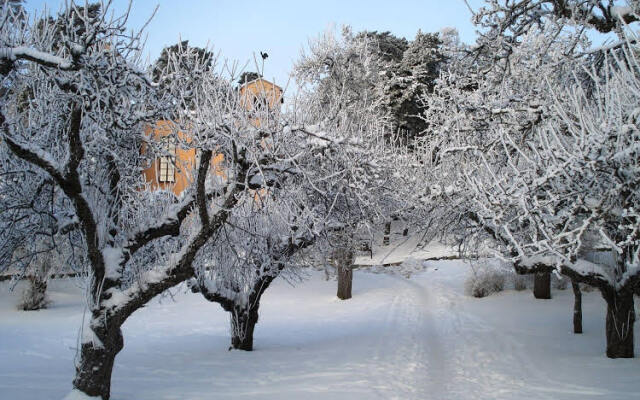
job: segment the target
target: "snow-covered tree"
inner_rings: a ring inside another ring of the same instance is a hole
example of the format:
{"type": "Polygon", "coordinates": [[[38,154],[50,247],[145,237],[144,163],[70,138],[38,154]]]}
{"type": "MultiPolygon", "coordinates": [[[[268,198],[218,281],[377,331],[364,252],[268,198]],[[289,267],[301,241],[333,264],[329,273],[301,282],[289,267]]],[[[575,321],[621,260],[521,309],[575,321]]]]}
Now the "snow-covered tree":
{"type": "Polygon", "coordinates": [[[109,398],[111,373],[115,357],[123,345],[121,326],[129,316],[156,295],[194,275],[193,263],[202,248],[218,231],[247,189],[246,181],[263,159],[259,139],[234,90],[215,74],[202,74],[216,101],[209,105],[207,123],[197,125],[188,117],[191,111],[184,107],[194,96],[193,86],[180,91],[180,76],[173,83],[179,89],[166,91],[174,97],[160,102],[154,86],[144,67],[139,62],[140,34],[127,31],[126,16],[111,16],[108,2],[97,10],[79,7],[72,3],[55,19],[43,19],[31,25],[3,24],[0,39],[0,59],[11,61],[13,66],[3,78],[11,84],[3,96],[0,118],[3,142],[15,158],[25,161],[45,174],[67,198],[73,218],[77,220],[88,258],[88,306],[91,316],[83,330],[74,388],[88,395],[109,398]],[[146,191],[142,171],[153,151],[141,154],[141,145],[150,138],[144,135],[144,127],[163,119],[173,119],[177,130],[189,132],[190,144],[200,150],[197,178],[179,200],[167,193],[146,191]],[[225,153],[228,180],[222,184],[206,183],[213,152],[225,153]],[[29,87],[33,94],[24,106],[15,100],[23,95],[24,87],[29,87]]]}
{"type": "MultiPolygon", "coordinates": [[[[611,357],[628,357],[633,355],[632,335],[628,293],[636,283],[625,283],[636,262],[628,258],[616,266],[598,265],[578,260],[598,232],[614,239],[602,242],[616,250],[624,246],[619,234],[629,237],[622,224],[612,217],[601,226],[596,217],[580,219],[580,206],[592,189],[597,193],[600,185],[609,186],[607,175],[615,174],[614,161],[596,172],[590,171],[589,150],[614,155],[620,141],[632,146],[615,117],[623,120],[634,112],[619,103],[633,97],[635,61],[629,54],[622,56],[619,49],[631,41],[623,40],[606,47],[592,48],[584,33],[585,28],[596,26],[604,20],[586,18],[604,12],[596,2],[511,1],[502,3],[492,1],[476,14],[477,21],[485,29],[474,48],[464,50],[473,57],[460,57],[440,79],[432,96],[425,98],[428,105],[425,117],[433,129],[423,143],[427,178],[432,184],[425,196],[428,206],[438,209],[435,218],[446,234],[471,247],[490,245],[500,256],[514,261],[519,272],[547,272],[556,270],[572,278],[573,282],[586,282],[600,288],[609,307],[607,315],[607,354],[611,357]],[[606,125],[609,133],[618,132],[605,146],[600,132],[606,125]],[[601,270],[608,280],[606,284],[597,280],[601,270]],[[583,231],[578,232],[578,220],[583,222],[583,231]],[[620,92],[624,79],[627,92],[620,92]],[[591,140],[603,142],[598,148],[591,140]],[[573,171],[569,165],[578,162],[573,171]]],[[[631,9],[614,8],[609,4],[615,27],[605,31],[621,29],[631,9]]],[[[576,306],[580,300],[576,291],[576,306]]],[[[619,201],[612,197],[606,201],[619,201]]]]}
{"type": "MultiPolygon", "coordinates": [[[[256,197],[234,211],[224,231],[225,246],[212,248],[210,261],[202,265],[192,285],[193,290],[199,291],[210,301],[218,302],[231,316],[232,348],[252,350],[254,327],[257,322],[261,297],[274,279],[283,274],[289,279],[295,278],[306,257],[318,259],[346,249],[351,255],[353,233],[366,229],[386,215],[400,203],[396,196],[401,178],[394,175],[393,163],[400,163],[403,156],[398,149],[385,143],[386,125],[372,112],[373,105],[355,101],[350,96],[331,98],[309,86],[303,86],[294,100],[295,107],[280,115],[264,108],[253,114],[261,127],[282,126],[278,133],[265,131],[265,144],[278,159],[280,176],[267,169],[253,181],[257,188],[269,181],[269,189],[256,191],[256,197]]],[[[345,262],[342,269],[351,272],[352,258],[345,262]]]]}
{"type": "Polygon", "coordinates": [[[619,31],[621,25],[633,23],[639,20],[638,13],[640,5],[637,0],[620,1],[610,0],[510,0],[503,1],[495,0],[486,0],[486,5],[477,10],[474,14],[474,22],[484,29],[481,35],[484,39],[491,37],[502,37],[506,43],[516,44],[518,38],[527,32],[531,27],[539,24],[544,21],[551,20],[558,22],[558,28],[564,28],[564,25],[572,25],[594,29],[601,33],[606,33],[619,31]]]}
{"type": "MultiPolygon", "coordinates": [[[[353,37],[349,29],[345,28],[342,39],[338,39],[329,31],[310,43],[308,51],[303,54],[296,64],[294,72],[301,89],[301,100],[303,113],[298,113],[300,120],[318,124],[310,134],[318,136],[316,130],[324,134],[316,140],[327,145],[323,155],[337,152],[335,142],[348,144],[352,151],[342,152],[340,164],[324,163],[325,157],[317,158],[318,171],[330,171],[338,165],[346,166],[353,163],[331,186],[321,191],[323,195],[313,202],[334,213],[335,226],[330,226],[323,245],[337,269],[338,281],[338,297],[345,299],[351,297],[351,270],[358,238],[363,235],[372,236],[376,225],[397,216],[410,194],[406,193],[408,186],[403,180],[408,176],[396,173],[398,165],[409,166],[407,154],[389,138],[393,137],[393,125],[388,113],[382,111],[383,101],[378,92],[381,78],[390,64],[379,61],[386,60],[392,63],[399,57],[405,42],[391,39],[386,34],[366,33],[353,37]],[[348,132],[341,137],[331,140],[325,136],[324,132],[348,132]],[[385,45],[378,47],[379,43],[372,39],[382,38],[385,45]],[[365,125],[370,128],[362,130],[365,125]]],[[[327,158],[335,163],[336,158],[327,158]]]]}
{"type": "Polygon", "coordinates": [[[314,81],[318,85],[317,90],[329,98],[339,95],[357,101],[375,104],[376,113],[386,119],[390,126],[391,140],[400,140],[404,143],[412,144],[417,137],[423,133],[427,125],[421,115],[424,108],[422,97],[430,92],[442,66],[446,59],[442,48],[439,33],[424,33],[419,31],[412,42],[395,36],[389,32],[364,31],[354,35],[349,27],[344,27],[340,39],[331,31],[325,32],[317,39],[310,42],[308,52],[303,54],[295,68],[295,74],[298,80],[307,82],[314,81]]]}
{"type": "Polygon", "coordinates": [[[639,194],[638,189],[638,102],[640,94],[640,81],[635,49],[625,48],[622,53],[613,53],[606,56],[604,78],[591,69],[594,90],[585,90],[578,81],[566,94],[555,93],[554,117],[538,128],[524,144],[511,142],[505,132],[501,135],[506,145],[496,152],[507,153],[513,149],[523,156],[503,170],[500,179],[477,181],[478,202],[489,204],[482,216],[509,238],[508,248],[518,269],[524,271],[542,271],[557,270],[575,280],[598,288],[607,304],[606,325],[607,357],[634,357],[633,326],[635,318],[633,295],[640,281],[640,268],[637,207],[639,194]],[[596,264],[581,259],[581,252],[594,244],[614,250],[616,265],[596,264]]]}
{"type": "MultiPolygon", "coordinates": [[[[344,27],[339,38],[333,30],[324,31],[318,38],[309,41],[308,49],[301,54],[294,67],[293,75],[300,85],[312,88],[320,107],[327,107],[331,105],[344,104],[352,105],[359,104],[361,109],[376,113],[380,110],[381,99],[377,92],[377,85],[386,69],[386,64],[377,61],[381,59],[394,64],[394,59],[401,48],[390,50],[390,54],[378,49],[376,40],[379,36],[374,33],[354,35],[349,27],[344,27]]],[[[335,112],[342,111],[337,106],[335,112]]]]}
{"type": "Polygon", "coordinates": [[[428,128],[426,122],[422,117],[424,106],[423,97],[430,95],[435,80],[438,76],[445,58],[440,48],[442,43],[439,38],[439,34],[425,33],[418,31],[414,40],[409,43],[397,65],[387,70],[387,79],[383,80],[379,85],[380,94],[383,100],[383,109],[390,114],[394,130],[398,132],[398,137],[410,144],[428,128]]]}
{"type": "MultiPolygon", "coordinates": [[[[568,45],[560,40],[550,47],[542,30],[531,30],[511,56],[509,74],[505,74],[501,65],[493,65],[491,54],[481,52],[473,57],[466,56],[467,46],[461,46],[458,50],[462,55],[456,56],[441,75],[432,94],[423,98],[426,105],[424,117],[430,128],[421,142],[424,160],[423,179],[426,184],[424,196],[428,206],[438,207],[437,218],[441,223],[436,225],[447,228],[447,234],[463,240],[474,238],[470,233],[485,233],[497,240],[478,219],[475,210],[474,193],[466,183],[463,167],[475,161],[466,159],[477,150],[481,151],[502,144],[494,138],[497,131],[508,131],[516,141],[525,140],[533,129],[550,116],[549,109],[554,98],[545,89],[550,84],[559,88],[567,86],[567,78],[572,70],[570,65],[561,61],[568,45]],[[540,80],[539,76],[545,76],[548,80],[540,80]]],[[[501,157],[487,162],[506,166],[509,157],[501,157]]]]}
{"type": "Polygon", "coordinates": [[[305,232],[306,224],[296,220],[301,217],[301,213],[286,216],[289,204],[276,203],[273,194],[268,194],[253,199],[248,198],[243,206],[235,209],[225,227],[221,230],[219,242],[225,243],[207,249],[208,258],[198,265],[196,276],[189,284],[194,292],[200,292],[208,300],[220,304],[223,309],[230,313],[231,348],[250,351],[253,349],[253,334],[255,325],[258,321],[259,309],[261,298],[274,280],[283,274],[288,280],[298,280],[300,276],[299,267],[303,264],[300,257],[294,257],[302,250],[313,243],[316,237],[310,232],[305,232]]]}
{"type": "MultiPolygon", "coordinates": [[[[57,272],[69,272],[82,263],[79,250],[82,246],[76,233],[77,222],[69,211],[69,202],[47,174],[25,161],[12,157],[4,140],[0,144],[0,244],[0,272],[9,271],[16,280],[25,278],[29,279],[29,285],[25,291],[21,306],[26,310],[36,310],[46,305],[46,292],[48,277],[57,272]]],[[[26,111],[29,103],[35,96],[31,83],[21,79],[15,79],[8,73],[13,69],[19,69],[24,65],[22,61],[10,58],[1,60],[3,84],[0,95],[5,96],[10,88],[15,96],[14,112],[19,113],[26,111]]],[[[6,19],[15,25],[24,25],[26,17],[18,2],[9,2],[10,7],[4,11],[6,19]]]]}

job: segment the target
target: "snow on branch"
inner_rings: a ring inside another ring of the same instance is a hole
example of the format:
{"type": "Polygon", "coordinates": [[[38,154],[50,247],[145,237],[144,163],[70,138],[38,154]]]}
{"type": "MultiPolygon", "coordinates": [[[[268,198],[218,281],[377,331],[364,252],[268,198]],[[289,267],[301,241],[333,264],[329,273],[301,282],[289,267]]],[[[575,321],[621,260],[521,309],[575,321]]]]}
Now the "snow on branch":
{"type": "Polygon", "coordinates": [[[0,59],[11,60],[9,61],[24,60],[33,62],[44,66],[57,68],[61,70],[71,70],[74,68],[72,62],[61,57],[57,56],[30,48],[22,46],[12,48],[8,47],[0,48],[0,59]]]}
{"type": "Polygon", "coordinates": [[[524,257],[515,264],[517,271],[521,273],[550,272],[555,269],[562,274],[568,275],[573,279],[579,282],[584,282],[596,287],[609,286],[613,287],[621,284],[612,277],[609,269],[605,266],[582,259],[580,259],[575,262],[567,262],[561,257],[548,255],[546,256],[536,256],[524,257]]]}

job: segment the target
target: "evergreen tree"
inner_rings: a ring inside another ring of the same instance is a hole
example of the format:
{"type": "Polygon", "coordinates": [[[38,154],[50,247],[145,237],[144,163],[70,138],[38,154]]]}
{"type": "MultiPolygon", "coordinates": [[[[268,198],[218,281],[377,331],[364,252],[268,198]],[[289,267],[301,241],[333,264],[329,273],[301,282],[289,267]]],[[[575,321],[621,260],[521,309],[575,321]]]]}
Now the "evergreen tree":
{"type": "Polygon", "coordinates": [[[387,31],[380,33],[376,31],[362,31],[355,36],[355,40],[360,40],[364,39],[376,45],[370,47],[370,52],[378,57],[379,60],[383,63],[400,63],[406,50],[409,46],[409,42],[404,38],[398,37],[387,31]]]}
{"type": "Polygon", "coordinates": [[[247,83],[263,77],[262,75],[256,72],[249,71],[247,72],[243,72],[240,76],[238,80],[238,84],[241,86],[247,83]]]}
{"type": "Polygon", "coordinates": [[[189,46],[188,40],[185,40],[163,49],[159,57],[153,65],[151,73],[153,81],[159,84],[161,94],[166,97],[170,97],[174,95],[170,88],[176,89],[172,82],[179,80],[184,85],[186,85],[186,91],[181,91],[181,100],[187,109],[192,107],[194,93],[190,93],[192,87],[195,87],[197,82],[203,78],[203,75],[211,71],[214,57],[213,53],[203,48],[189,46]]]}
{"type": "Polygon", "coordinates": [[[441,50],[442,43],[437,33],[425,33],[418,31],[415,39],[410,43],[404,52],[402,58],[393,74],[383,84],[381,88],[383,100],[383,107],[390,116],[399,139],[410,142],[423,133],[428,126],[421,116],[425,108],[420,98],[433,90],[434,81],[438,77],[440,66],[446,59],[441,50]]]}

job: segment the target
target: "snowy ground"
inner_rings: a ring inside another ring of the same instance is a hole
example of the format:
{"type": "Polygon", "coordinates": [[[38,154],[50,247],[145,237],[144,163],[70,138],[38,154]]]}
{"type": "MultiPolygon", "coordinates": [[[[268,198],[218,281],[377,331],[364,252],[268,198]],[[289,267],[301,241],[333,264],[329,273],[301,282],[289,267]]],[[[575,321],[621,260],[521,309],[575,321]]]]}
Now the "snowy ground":
{"type": "Polygon", "coordinates": [[[400,263],[409,258],[424,260],[429,259],[433,260],[437,259],[458,258],[460,253],[450,246],[434,241],[425,246],[419,246],[421,239],[420,235],[415,235],[404,238],[398,238],[388,246],[378,245],[373,246],[373,253],[370,255],[358,255],[355,260],[355,265],[362,266],[368,266],[396,264],[400,263]]]}
{"type": "MultiPolygon", "coordinates": [[[[636,399],[640,397],[640,358],[629,360],[608,360],[604,355],[604,303],[596,292],[584,294],[584,335],[571,334],[572,291],[554,291],[552,300],[534,300],[529,292],[509,291],[480,300],[463,296],[463,281],[469,269],[459,261],[429,261],[427,270],[410,278],[359,271],[354,276],[354,299],[342,302],[335,298],[335,281],[323,281],[321,273],[314,273],[309,280],[293,288],[280,280],[265,294],[255,338],[255,352],[228,351],[228,316],[216,305],[204,302],[199,296],[188,293],[175,293],[175,301],[166,297],[135,314],[124,326],[125,348],[116,359],[112,396],[113,400],[202,399],[518,399],[636,399]]],[[[52,283],[52,309],[28,313],[16,311],[17,295],[6,293],[7,282],[0,283],[0,399],[60,399],[70,390],[77,332],[82,316],[80,291],[70,279],[52,283]]],[[[637,343],[640,338],[636,323],[637,343]]]]}

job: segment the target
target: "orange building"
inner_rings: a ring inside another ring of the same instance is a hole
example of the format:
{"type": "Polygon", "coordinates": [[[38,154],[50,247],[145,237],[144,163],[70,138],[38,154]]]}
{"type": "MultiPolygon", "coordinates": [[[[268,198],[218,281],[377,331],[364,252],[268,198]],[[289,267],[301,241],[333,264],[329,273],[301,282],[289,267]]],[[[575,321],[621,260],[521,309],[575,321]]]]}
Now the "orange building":
{"type": "MultiPolygon", "coordinates": [[[[151,190],[171,190],[174,194],[179,195],[195,180],[198,155],[196,148],[181,148],[175,141],[174,131],[180,142],[189,143],[189,139],[184,132],[180,131],[175,132],[175,127],[172,121],[159,121],[152,127],[146,127],[145,131],[146,135],[163,144],[163,150],[168,154],[152,161],[150,166],[143,170],[143,175],[149,184],[151,190]]],[[[224,178],[225,174],[222,165],[224,158],[223,154],[216,154],[212,160],[212,169],[215,174],[224,178]]],[[[145,152],[147,147],[144,143],[141,151],[145,152]]]]}
{"type": "MultiPolygon", "coordinates": [[[[167,155],[155,159],[148,168],[143,170],[143,175],[151,190],[171,190],[177,197],[195,180],[198,155],[196,148],[182,148],[175,143],[175,135],[176,129],[172,121],[158,121],[154,126],[145,128],[145,134],[157,141],[162,143],[167,155]]],[[[246,83],[239,88],[239,92],[244,101],[244,105],[249,111],[266,106],[270,110],[277,110],[283,101],[282,94],[282,88],[266,80],[260,78],[246,83]]],[[[224,154],[215,154],[211,162],[211,170],[222,179],[226,178],[223,164],[224,160],[224,154]]],[[[177,137],[180,142],[189,144],[190,139],[181,131],[177,131],[177,137]]],[[[145,153],[147,145],[143,144],[141,151],[145,153]]],[[[260,125],[260,121],[256,120],[256,125],[260,125]]]]}
{"type": "Polygon", "coordinates": [[[280,104],[283,103],[283,93],[282,88],[262,78],[257,79],[244,83],[239,89],[241,95],[245,106],[248,110],[256,110],[265,106],[272,111],[279,109],[280,104]]]}

